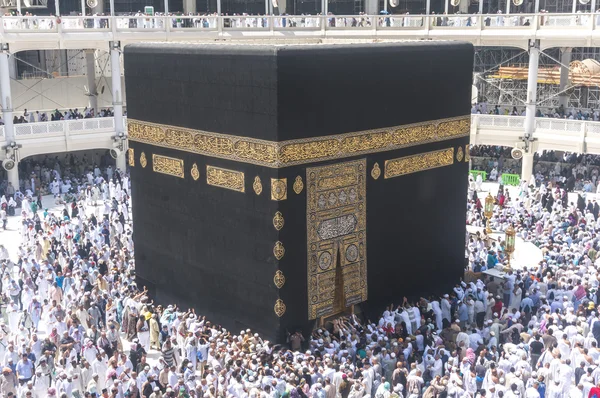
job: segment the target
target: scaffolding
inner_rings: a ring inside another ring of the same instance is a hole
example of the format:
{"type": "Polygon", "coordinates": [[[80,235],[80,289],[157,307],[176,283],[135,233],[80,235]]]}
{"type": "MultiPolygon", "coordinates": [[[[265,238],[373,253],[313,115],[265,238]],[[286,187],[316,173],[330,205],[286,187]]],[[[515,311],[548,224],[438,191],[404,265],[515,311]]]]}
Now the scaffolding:
{"type": "MultiPolygon", "coordinates": [[[[524,109],[527,96],[527,80],[528,56],[527,52],[521,49],[496,47],[476,48],[474,62],[475,84],[478,90],[478,100],[510,109],[516,107],[519,112],[524,109]]],[[[559,105],[560,64],[556,61],[560,58],[560,48],[551,48],[544,51],[539,61],[539,78],[537,88],[537,107],[544,111],[556,109],[559,105]]],[[[600,74],[595,73],[589,74],[585,79],[574,77],[573,70],[570,75],[570,84],[564,92],[568,95],[568,108],[583,109],[600,108],[600,74]]],[[[583,60],[600,60],[600,48],[572,48],[571,66],[581,66],[583,60]]]]}

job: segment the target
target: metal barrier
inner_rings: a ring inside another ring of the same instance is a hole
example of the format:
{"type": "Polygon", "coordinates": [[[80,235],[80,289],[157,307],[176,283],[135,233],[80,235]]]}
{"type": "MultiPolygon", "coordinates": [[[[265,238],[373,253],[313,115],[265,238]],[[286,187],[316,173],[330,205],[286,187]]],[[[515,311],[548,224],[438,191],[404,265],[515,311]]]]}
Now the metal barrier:
{"type": "Polygon", "coordinates": [[[487,173],[486,171],[478,170],[470,170],[469,173],[476,179],[478,175],[480,175],[482,176],[482,180],[485,181],[487,180],[487,173]]]}
{"type": "Polygon", "coordinates": [[[519,186],[520,182],[520,176],[516,174],[502,174],[502,181],[503,185],[519,186]]]}

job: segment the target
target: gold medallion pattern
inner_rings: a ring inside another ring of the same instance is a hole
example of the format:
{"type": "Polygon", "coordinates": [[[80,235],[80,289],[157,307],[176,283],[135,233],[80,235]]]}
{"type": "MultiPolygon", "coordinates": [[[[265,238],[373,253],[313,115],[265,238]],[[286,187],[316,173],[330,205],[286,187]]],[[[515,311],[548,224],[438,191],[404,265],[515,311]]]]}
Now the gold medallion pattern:
{"type": "Polygon", "coordinates": [[[194,180],[195,181],[199,180],[200,174],[198,167],[196,163],[194,163],[191,170],[191,175],[194,180]]]}
{"type": "Polygon", "coordinates": [[[372,178],[376,180],[380,177],[381,174],[381,170],[379,164],[376,162],[374,165],[372,171],[371,169],[371,174],[372,178]]]}
{"type": "Polygon", "coordinates": [[[284,218],[281,212],[277,211],[274,216],[273,220],[273,224],[276,230],[278,231],[282,229],[285,223],[284,218]]]}
{"type": "Polygon", "coordinates": [[[130,140],[220,158],[278,168],[324,160],[348,157],[362,154],[386,151],[433,142],[448,140],[468,136],[470,132],[470,115],[467,116],[378,129],[327,136],[278,142],[254,139],[243,137],[144,122],[132,119],[128,119],[128,132],[130,140]]]}
{"type": "Polygon", "coordinates": [[[228,189],[244,193],[245,191],[245,176],[243,172],[220,168],[218,167],[207,165],[207,184],[210,185],[228,189]]]}
{"type": "Polygon", "coordinates": [[[184,160],[175,158],[154,154],[152,156],[152,161],[153,171],[164,174],[175,176],[180,178],[184,178],[184,160]]]}
{"type": "Polygon", "coordinates": [[[147,165],[147,160],[146,156],[144,152],[142,152],[140,156],[140,163],[143,168],[145,168],[147,165]]]}
{"type": "Polygon", "coordinates": [[[271,200],[279,201],[287,199],[287,178],[277,179],[271,178],[271,200]]]}
{"type": "Polygon", "coordinates": [[[262,186],[261,180],[259,176],[255,176],[255,178],[253,184],[253,189],[257,196],[261,194],[263,189],[262,186]]]}
{"type": "Polygon", "coordinates": [[[464,155],[462,146],[457,149],[456,155],[456,159],[458,162],[462,162],[464,155]]]}
{"type": "Polygon", "coordinates": [[[469,162],[470,160],[470,144],[466,144],[465,147],[465,162],[469,162]]]}
{"type": "Polygon", "coordinates": [[[279,317],[281,317],[285,314],[286,310],[286,306],[282,300],[281,299],[277,299],[275,304],[274,306],[274,310],[275,314],[279,317]]]}
{"type": "Polygon", "coordinates": [[[130,167],[134,167],[135,165],[135,159],[134,150],[133,148],[129,148],[128,151],[128,163],[130,167]]]}
{"type": "Polygon", "coordinates": [[[274,277],[274,283],[277,288],[280,289],[284,286],[286,280],[284,275],[281,270],[277,270],[274,277]]]}
{"type": "Polygon", "coordinates": [[[284,257],[285,253],[285,249],[282,243],[283,242],[277,241],[274,246],[273,251],[274,256],[279,260],[284,257]]]}
{"type": "Polygon", "coordinates": [[[297,176],[293,185],[294,192],[299,195],[302,191],[304,187],[303,181],[301,176],[297,176]]]}
{"type": "Polygon", "coordinates": [[[366,214],[366,159],[320,167],[306,168],[307,201],[307,266],[309,319],[337,314],[352,305],[365,301],[367,297],[366,214]]]}
{"type": "Polygon", "coordinates": [[[454,148],[448,148],[446,149],[418,154],[400,158],[385,161],[384,179],[391,178],[404,175],[431,169],[441,167],[452,165],[454,162],[454,148]]]}

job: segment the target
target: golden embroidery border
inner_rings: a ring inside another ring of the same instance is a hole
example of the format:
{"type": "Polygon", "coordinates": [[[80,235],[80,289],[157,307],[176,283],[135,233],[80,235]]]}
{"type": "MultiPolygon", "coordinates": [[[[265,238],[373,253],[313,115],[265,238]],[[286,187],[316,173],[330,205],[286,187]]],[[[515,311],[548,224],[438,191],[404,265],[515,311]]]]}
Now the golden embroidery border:
{"type": "Polygon", "coordinates": [[[453,165],[454,163],[454,147],[438,150],[420,153],[403,157],[385,160],[384,167],[384,179],[393,178],[428,170],[453,165]],[[389,165],[394,162],[399,162],[399,161],[411,163],[419,158],[425,157],[434,154],[439,155],[440,162],[433,164],[430,162],[424,165],[416,165],[406,172],[393,174],[388,170],[389,165]],[[448,158],[444,160],[444,154],[448,158]]]}
{"type": "Polygon", "coordinates": [[[243,163],[247,163],[274,168],[281,168],[333,159],[338,159],[372,153],[384,152],[434,142],[438,142],[470,136],[470,115],[456,117],[390,127],[326,136],[277,142],[219,133],[209,132],[181,127],[141,121],[134,119],[128,119],[128,132],[130,141],[150,144],[155,146],[185,151],[212,157],[231,160],[243,163]],[[347,152],[340,149],[332,155],[293,161],[282,161],[282,148],[294,144],[310,143],[315,144],[320,142],[337,141],[339,147],[343,148],[342,141],[371,134],[390,132],[397,130],[416,129],[426,126],[433,126],[437,129],[440,124],[454,122],[458,125],[466,120],[467,124],[465,130],[443,135],[435,134],[431,137],[404,144],[388,144],[382,147],[358,151],[347,152]],[[148,126],[161,129],[166,137],[166,129],[174,130],[180,133],[190,133],[194,136],[202,136],[215,139],[230,139],[233,148],[239,142],[251,143],[271,147],[276,151],[276,158],[272,163],[249,157],[241,157],[234,154],[230,155],[201,150],[194,150],[181,145],[174,145],[166,144],[163,140],[159,142],[141,137],[135,137],[131,130],[134,125],[148,126]]]}

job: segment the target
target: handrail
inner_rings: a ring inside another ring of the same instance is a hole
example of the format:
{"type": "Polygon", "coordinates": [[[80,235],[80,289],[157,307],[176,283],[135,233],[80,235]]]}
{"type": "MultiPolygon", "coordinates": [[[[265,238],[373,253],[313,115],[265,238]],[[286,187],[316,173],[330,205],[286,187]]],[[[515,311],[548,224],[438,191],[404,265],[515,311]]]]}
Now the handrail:
{"type": "MultiPolygon", "coordinates": [[[[55,140],[59,137],[64,137],[65,142],[69,143],[73,139],[79,142],[87,142],[88,138],[107,138],[113,136],[116,131],[113,117],[99,117],[96,118],[15,124],[14,129],[15,136],[14,140],[25,148],[32,146],[37,147],[46,145],[46,138],[55,140]]],[[[593,153],[600,154],[600,122],[538,117],[535,121],[534,142],[535,150],[549,149],[562,150],[579,153],[593,153]]],[[[524,117],[520,116],[473,114],[471,118],[472,125],[471,140],[472,145],[487,145],[518,146],[524,133],[524,117]]],[[[0,142],[6,142],[5,126],[0,126],[0,142]]],[[[127,117],[123,117],[126,130],[127,117]]],[[[519,183],[514,179],[506,183],[519,183]]]]}
{"type": "MultiPolygon", "coordinates": [[[[114,117],[98,117],[94,118],[67,120],[61,120],[44,122],[24,123],[14,125],[15,140],[24,139],[29,139],[41,136],[56,136],[111,132],[115,131],[114,117]]],[[[4,138],[4,125],[0,131],[0,138],[4,138]]],[[[126,117],[124,117],[124,123],[126,123],[126,117]]]]}
{"type": "MultiPolygon", "coordinates": [[[[600,154],[600,121],[592,121],[544,117],[537,117],[534,124],[533,140],[529,142],[533,151],[546,150],[559,150],[577,153],[589,153],[600,154]]],[[[471,145],[496,145],[522,148],[525,133],[524,124],[525,117],[520,116],[472,114],[471,145]]]]}
{"type": "MultiPolygon", "coordinates": [[[[16,137],[35,136],[46,134],[60,134],[68,130],[71,134],[94,132],[114,131],[114,117],[97,117],[94,118],[15,124],[14,128],[16,137]]],[[[567,132],[578,133],[585,130],[588,134],[600,136],[600,122],[554,118],[538,117],[536,121],[536,131],[548,133],[557,132],[567,132]]],[[[471,114],[472,123],[479,129],[500,130],[513,130],[517,132],[523,132],[525,117],[521,116],[471,114]]],[[[0,126],[0,138],[4,131],[4,126],[0,126]]],[[[127,119],[123,117],[125,124],[127,119]]]]}
{"type": "Polygon", "coordinates": [[[569,35],[573,29],[590,31],[595,30],[600,20],[600,13],[580,13],[570,14],[539,13],[537,14],[482,14],[416,15],[406,14],[384,15],[322,15],[248,16],[244,15],[224,16],[207,15],[131,16],[65,16],[58,18],[50,16],[3,16],[0,23],[5,33],[105,32],[130,32],[143,31],[147,32],[214,31],[304,31],[375,30],[379,31],[418,30],[422,31],[451,30],[469,30],[474,31],[516,29],[532,32],[556,28],[569,30],[563,34],[569,35]]]}
{"type": "MultiPolygon", "coordinates": [[[[596,131],[600,132],[600,122],[546,117],[537,117],[535,122],[536,130],[543,131],[554,131],[581,132],[584,127],[589,131],[596,131]]],[[[492,129],[507,129],[505,128],[523,129],[525,118],[524,116],[473,114],[471,120],[480,127],[492,129]]]]}

